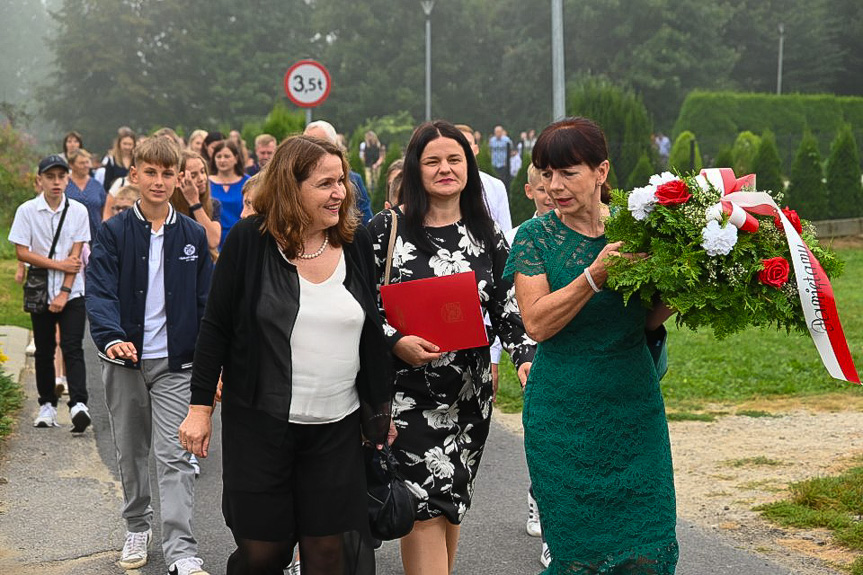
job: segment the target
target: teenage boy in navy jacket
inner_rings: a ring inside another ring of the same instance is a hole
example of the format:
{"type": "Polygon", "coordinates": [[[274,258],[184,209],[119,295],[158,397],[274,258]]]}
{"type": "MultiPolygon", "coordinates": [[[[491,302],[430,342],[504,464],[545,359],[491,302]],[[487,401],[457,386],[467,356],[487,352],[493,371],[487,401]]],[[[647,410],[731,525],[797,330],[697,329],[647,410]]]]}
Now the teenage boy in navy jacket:
{"type": "Polygon", "coordinates": [[[153,137],[136,146],[129,177],[139,188],[141,198],[134,206],[103,223],[88,264],[86,303],[92,336],[100,355],[108,409],[124,493],[123,516],[128,528],[119,566],[129,570],[147,564],[153,513],[150,503],[149,453],[152,446],[155,455],[161,511],[162,550],[171,575],[205,575],[191,528],[194,493],[194,473],[188,454],[178,441],[177,430],[185,416],[190,398],[190,370],[198,329],[209,289],[212,267],[204,227],[174,210],[169,201],[177,182],[181,151],[167,138],[153,137]]]}

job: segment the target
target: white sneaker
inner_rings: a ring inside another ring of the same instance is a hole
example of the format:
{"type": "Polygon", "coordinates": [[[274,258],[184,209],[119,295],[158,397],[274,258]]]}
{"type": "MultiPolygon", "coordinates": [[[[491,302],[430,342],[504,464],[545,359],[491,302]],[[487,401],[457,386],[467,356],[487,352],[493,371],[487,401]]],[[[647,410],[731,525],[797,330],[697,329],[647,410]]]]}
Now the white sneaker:
{"type": "Polygon", "coordinates": [[[34,356],[36,349],[35,342],[32,338],[29,343],[25,348],[25,352],[27,356],[34,356]]]}
{"type": "Polygon", "coordinates": [[[552,558],[547,543],[543,542],[542,546],[542,550],[541,554],[540,561],[544,568],[548,568],[551,562],[552,558]]]}
{"type": "Polygon", "coordinates": [[[201,470],[199,462],[197,458],[194,454],[191,454],[189,460],[190,463],[194,471],[195,478],[199,477],[201,473],[201,470]]]}
{"type": "Polygon", "coordinates": [[[202,569],[203,560],[197,557],[187,557],[179,560],[173,563],[169,569],[169,575],[209,575],[209,573],[202,569]]]}
{"type": "Polygon", "coordinates": [[[84,403],[78,401],[70,410],[70,417],[73,425],[72,432],[75,433],[81,433],[91,424],[91,419],[88,408],[84,403]]]}
{"type": "Polygon", "coordinates": [[[537,504],[529,491],[528,493],[528,518],[526,524],[526,530],[528,535],[535,537],[539,537],[541,534],[541,526],[540,517],[537,504]]]}
{"type": "Polygon", "coordinates": [[[38,416],[34,419],[34,427],[44,428],[53,427],[60,427],[56,419],[57,415],[56,408],[49,403],[44,403],[40,408],[38,416]]]}
{"type": "Polygon", "coordinates": [[[126,569],[135,569],[146,565],[148,561],[148,550],[152,537],[152,530],[149,529],[144,532],[127,532],[126,537],[119,564],[120,567],[126,569]]]}

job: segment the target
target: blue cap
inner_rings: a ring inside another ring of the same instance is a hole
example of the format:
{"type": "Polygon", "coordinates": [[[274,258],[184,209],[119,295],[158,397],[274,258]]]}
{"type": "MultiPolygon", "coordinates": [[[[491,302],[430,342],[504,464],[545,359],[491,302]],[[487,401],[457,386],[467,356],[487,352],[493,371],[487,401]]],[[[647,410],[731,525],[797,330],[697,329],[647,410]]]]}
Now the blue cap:
{"type": "Polygon", "coordinates": [[[69,172],[70,168],[66,160],[62,156],[54,154],[46,157],[41,160],[38,167],[38,174],[40,175],[51,168],[60,167],[69,172]]]}

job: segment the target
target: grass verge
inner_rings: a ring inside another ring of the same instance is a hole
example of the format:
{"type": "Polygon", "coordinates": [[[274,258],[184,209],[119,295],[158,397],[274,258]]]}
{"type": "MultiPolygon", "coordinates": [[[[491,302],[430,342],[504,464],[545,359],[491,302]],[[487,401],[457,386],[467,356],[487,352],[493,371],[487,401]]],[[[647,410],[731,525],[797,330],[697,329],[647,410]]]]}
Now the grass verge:
{"type": "Polygon", "coordinates": [[[18,260],[0,259],[0,325],[12,325],[30,329],[31,325],[29,315],[23,311],[23,293],[21,285],[17,284],[14,279],[18,260]]]}
{"type": "Polygon", "coordinates": [[[8,374],[0,368],[0,440],[11,432],[13,426],[15,413],[23,406],[24,396],[23,391],[18,383],[8,374]]]}
{"type": "MultiPolygon", "coordinates": [[[[815,478],[791,484],[788,488],[790,495],[789,499],[759,506],[754,509],[772,521],[781,525],[805,529],[822,528],[831,530],[835,541],[853,550],[863,551],[863,467],[854,467],[837,476],[815,478]]],[[[851,568],[852,574],[863,575],[863,557],[857,559],[851,568]]]]}
{"type": "MultiPolygon", "coordinates": [[[[861,395],[860,387],[835,380],[828,375],[809,336],[764,329],[750,329],[718,342],[709,331],[693,332],[687,329],[676,329],[672,323],[669,327],[669,372],[662,382],[663,393],[667,407],[672,411],[698,411],[705,403],[739,403],[763,398],[796,397],[828,394],[861,395]]],[[[863,250],[846,248],[836,250],[846,263],[845,274],[832,283],[847,340],[857,365],[863,366],[863,306],[863,290],[858,289],[863,280],[863,250]]],[[[518,412],[521,408],[521,390],[511,364],[501,361],[498,405],[503,411],[518,412]]],[[[755,413],[742,415],[759,416],[755,413]]]]}

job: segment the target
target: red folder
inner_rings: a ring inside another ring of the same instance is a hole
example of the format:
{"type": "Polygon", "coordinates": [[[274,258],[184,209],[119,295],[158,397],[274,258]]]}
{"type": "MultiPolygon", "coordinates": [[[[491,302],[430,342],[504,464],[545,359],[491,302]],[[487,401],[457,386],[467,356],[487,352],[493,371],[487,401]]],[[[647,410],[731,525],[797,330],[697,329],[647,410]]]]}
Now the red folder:
{"type": "Polygon", "coordinates": [[[430,278],[381,286],[381,295],[388,323],[404,334],[419,336],[437,345],[442,352],[479,347],[489,345],[474,272],[470,271],[447,276],[430,278]]]}

